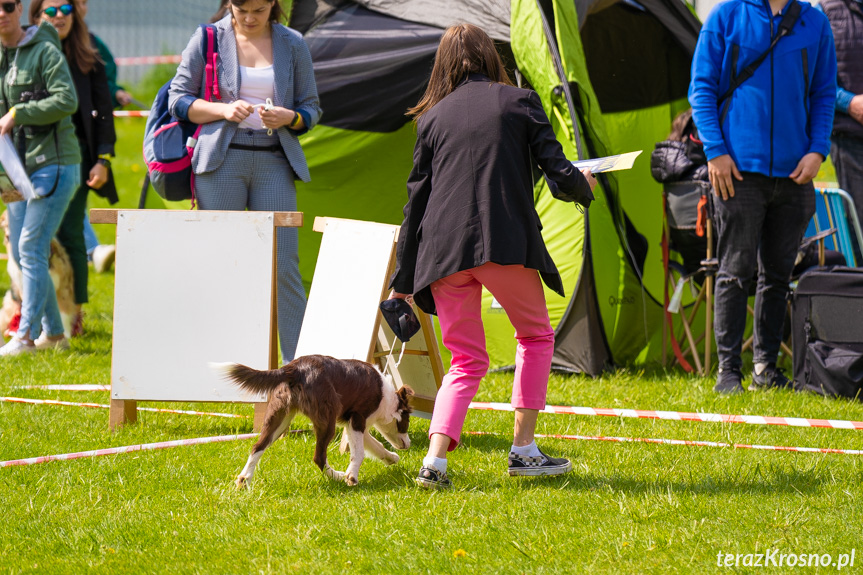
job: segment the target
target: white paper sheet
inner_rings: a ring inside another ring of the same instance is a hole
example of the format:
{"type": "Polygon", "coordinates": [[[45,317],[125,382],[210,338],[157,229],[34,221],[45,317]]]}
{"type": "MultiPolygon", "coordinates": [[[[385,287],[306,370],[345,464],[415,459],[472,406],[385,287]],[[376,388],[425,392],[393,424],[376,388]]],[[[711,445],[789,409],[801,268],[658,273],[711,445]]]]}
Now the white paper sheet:
{"type": "Polygon", "coordinates": [[[35,191],[17,152],[10,136],[6,134],[0,137],[0,164],[3,168],[0,172],[0,196],[4,203],[27,200],[35,198],[35,191]]]}
{"type": "Polygon", "coordinates": [[[635,160],[643,151],[639,151],[599,158],[590,159],[573,162],[574,166],[579,169],[590,169],[593,174],[601,173],[611,171],[631,169],[635,160]]]}

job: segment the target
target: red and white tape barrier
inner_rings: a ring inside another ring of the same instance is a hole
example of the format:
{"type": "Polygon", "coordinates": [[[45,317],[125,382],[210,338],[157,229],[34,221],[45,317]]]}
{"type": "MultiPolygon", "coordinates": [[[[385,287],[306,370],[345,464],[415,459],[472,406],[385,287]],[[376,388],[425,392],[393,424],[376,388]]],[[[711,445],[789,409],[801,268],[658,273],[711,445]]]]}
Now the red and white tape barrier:
{"type": "Polygon", "coordinates": [[[162,56],[152,56],[130,57],[119,57],[114,60],[118,66],[143,65],[166,64],[179,64],[183,58],[179,55],[164,55],[162,56]]]}
{"type": "MultiPolygon", "coordinates": [[[[80,403],[27,398],[5,397],[0,397],[0,402],[35,404],[96,408],[110,408],[110,405],[90,403],[80,403]]],[[[224,413],[204,412],[142,407],[138,407],[138,411],[143,411],[180,414],[210,416],[230,418],[248,418],[248,415],[224,413]]]]}
{"type": "MultiPolygon", "coordinates": [[[[708,447],[778,451],[835,454],[856,455],[863,455],[863,450],[783,446],[755,445],[706,441],[682,440],[655,438],[639,438],[604,436],[561,435],[549,434],[535,434],[536,438],[543,438],[588,441],[599,441],[625,443],[647,443],[654,444],[708,447]]],[[[466,432],[471,435],[497,435],[496,433],[478,432],[466,432]]]]}
{"type": "Polygon", "coordinates": [[[0,468],[6,467],[30,465],[53,461],[95,457],[99,456],[170,448],[174,447],[240,440],[255,438],[259,434],[248,434],[232,435],[180,440],[118,447],[64,454],[5,461],[0,462],[0,468]]]}
{"type": "Polygon", "coordinates": [[[33,389],[59,391],[110,391],[110,385],[90,384],[59,384],[57,385],[18,386],[17,389],[33,389]]]}
{"type": "Polygon", "coordinates": [[[119,110],[113,112],[114,117],[130,117],[145,118],[149,116],[150,112],[149,110],[119,110]]]}
{"type": "MultiPolygon", "coordinates": [[[[800,427],[808,427],[863,430],[863,422],[857,421],[802,418],[741,415],[645,410],[593,408],[587,407],[558,406],[547,406],[541,413],[580,415],[589,416],[601,416],[666,420],[735,423],[800,427]]],[[[469,408],[480,410],[505,411],[514,411],[510,403],[492,403],[472,402],[469,408]]]]}

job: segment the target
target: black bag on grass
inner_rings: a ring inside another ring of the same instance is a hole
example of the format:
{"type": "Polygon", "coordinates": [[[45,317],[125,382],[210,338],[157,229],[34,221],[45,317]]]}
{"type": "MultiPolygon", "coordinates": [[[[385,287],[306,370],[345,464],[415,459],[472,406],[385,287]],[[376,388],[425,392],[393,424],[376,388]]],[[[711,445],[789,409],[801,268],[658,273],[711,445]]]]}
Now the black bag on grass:
{"type": "Polygon", "coordinates": [[[809,391],[825,395],[863,399],[863,316],[863,269],[836,266],[831,268],[815,268],[803,274],[793,295],[791,313],[794,381],[795,389],[809,391]]]}

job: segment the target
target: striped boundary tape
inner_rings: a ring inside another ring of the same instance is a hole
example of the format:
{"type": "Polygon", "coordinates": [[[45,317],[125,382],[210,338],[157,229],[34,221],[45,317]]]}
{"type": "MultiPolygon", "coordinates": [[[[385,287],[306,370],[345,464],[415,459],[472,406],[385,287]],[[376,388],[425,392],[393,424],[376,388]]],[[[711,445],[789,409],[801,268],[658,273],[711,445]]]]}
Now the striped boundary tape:
{"type": "MultiPolygon", "coordinates": [[[[863,455],[863,450],[782,446],[755,445],[707,441],[666,439],[662,438],[637,438],[606,436],[592,436],[553,434],[536,434],[535,437],[567,440],[596,441],[623,443],[640,443],[725,448],[814,453],[854,455],[863,455]]],[[[60,460],[67,460],[148,450],[164,449],[174,447],[255,438],[258,434],[246,434],[182,440],[103,449],[68,454],[54,455],[0,462],[0,468],[6,467],[36,464],[60,460]]],[[[62,402],[51,400],[38,400],[19,398],[0,397],[0,401],[8,401],[20,403],[46,404],[105,408],[110,406],[94,404],[62,402]]],[[[234,414],[222,414],[149,408],[138,408],[156,411],[201,415],[211,415],[231,417],[247,417],[234,414]]],[[[465,432],[470,435],[499,435],[495,433],[484,432],[465,432]]],[[[510,407],[499,411],[512,411],[511,404],[496,404],[510,407]]],[[[290,430],[289,433],[301,433],[305,430],[290,430]]]]}
{"type": "MultiPolygon", "coordinates": [[[[98,408],[110,408],[110,405],[90,403],[80,403],[27,398],[7,397],[0,397],[0,402],[32,404],[41,404],[63,406],[98,408]]],[[[180,414],[212,416],[230,418],[248,418],[248,415],[223,413],[205,412],[155,408],[139,407],[136,410],[143,411],[180,414]]]]}
{"type": "Polygon", "coordinates": [[[33,389],[59,391],[110,391],[110,385],[92,384],[56,384],[54,385],[19,386],[16,389],[33,389]]]}
{"type": "Polygon", "coordinates": [[[150,115],[150,110],[118,110],[113,112],[114,117],[132,117],[145,118],[150,115]]]}
{"type": "MultiPolygon", "coordinates": [[[[728,448],[796,452],[854,455],[863,455],[863,450],[782,446],[756,445],[707,441],[682,440],[655,438],[638,438],[603,436],[562,435],[550,434],[536,434],[535,437],[542,438],[587,441],[599,441],[623,443],[643,443],[671,445],[728,448]]],[[[497,435],[496,433],[480,432],[466,432],[470,435],[497,435]]]]}
{"type": "Polygon", "coordinates": [[[119,66],[142,65],[169,64],[178,64],[182,61],[182,57],[179,55],[163,55],[161,56],[149,56],[127,57],[121,57],[115,58],[115,64],[119,66]]]}
{"type": "Polygon", "coordinates": [[[69,460],[140,451],[156,450],[182,446],[250,439],[258,436],[258,433],[249,434],[231,435],[179,440],[102,449],[72,453],[6,461],[0,462],[0,467],[23,466],[63,460],[69,460]]]}
{"type": "MultiPolygon", "coordinates": [[[[769,425],[799,427],[808,427],[859,430],[863,429],[863,422],[857,421],[802,418],[741,415],[645,410],[592,408],[588,407],[558,406],[547,406],[541,413],[615,417],[683,421],[737,423],[757,425],[769,425]]],[[[514,411],[510,403],[492,403],[472,402],[469,408],[479,410],[504,411],[514,411]]]]}

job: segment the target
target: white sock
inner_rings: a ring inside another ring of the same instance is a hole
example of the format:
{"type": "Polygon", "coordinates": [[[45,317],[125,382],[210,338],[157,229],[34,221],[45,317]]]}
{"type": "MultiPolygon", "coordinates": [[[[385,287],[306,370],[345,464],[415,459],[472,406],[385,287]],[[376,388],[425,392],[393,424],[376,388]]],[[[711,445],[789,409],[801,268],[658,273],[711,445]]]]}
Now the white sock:
{"type": "Polygon", "coordinates": [[[431,455],[427,455],[423,460],[423,466],[436,468],[440,473],[446,473],[447,469],[447,458],[438,458],[431,455]]]}
{"type": "Polygon", "coordinates": [[[754,366],[754,370],[756,375],[761,375],[768,366],[768,364],[766,363],[755,363],[754,366]]]}
{"type": "Polygon", "coordinates": [[[524,446],[518,447],[513,444],[510,451],[516,454],[527,457],[539,457],[541,454],[534,440],[529,444],[524,446]]]}

